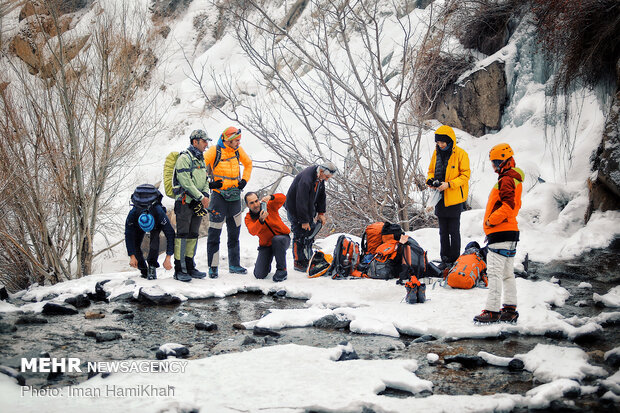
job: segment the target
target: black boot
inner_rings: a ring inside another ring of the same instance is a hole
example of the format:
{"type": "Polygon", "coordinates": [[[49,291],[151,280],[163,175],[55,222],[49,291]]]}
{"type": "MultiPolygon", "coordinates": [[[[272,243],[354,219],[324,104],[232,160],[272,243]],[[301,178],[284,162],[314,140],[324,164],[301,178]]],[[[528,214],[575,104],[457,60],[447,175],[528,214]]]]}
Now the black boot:
{"type": "Polygon", "coordinates": [[[187,268],[187,272],[192,278],[201,279],[205,278],[206,277],[206,273],[198,270],[195,268],[195,264],[193,258],[187,257],[185,257],[186,266],[187,268]]]}
{"type": "Polygon", "coordinates": [[[175,272],[173,278],[180,281],[187,282],[191,281],[192,277],[187,273],[183,272],[180,260],[175,259],[174,264],[175,272]]]}

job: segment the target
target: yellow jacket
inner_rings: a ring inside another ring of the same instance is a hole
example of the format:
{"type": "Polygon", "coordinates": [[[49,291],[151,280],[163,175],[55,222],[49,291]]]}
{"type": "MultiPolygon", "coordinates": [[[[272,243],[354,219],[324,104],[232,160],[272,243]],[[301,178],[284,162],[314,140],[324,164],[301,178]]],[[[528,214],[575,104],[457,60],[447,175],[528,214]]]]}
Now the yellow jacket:
{"type": "Polygon", "coordinates": [[[243,149],[240,145],[238,149],[239,157],[238,161],[234,150],[223,143],[221,137],[217,145],[210,147],[204,154],[205,164],[212,172],[214,180],[223,180],[223,186],[219,189],[213,189],[217,192],[238,186],[240,179],[244,179],[246,183],[249,182],[252,170],[252,160],[243,149]],[[218,146],[221,151],[221,159],[217,166],[213,168],[218,146]],[[243,174],[241,177],[239,161],[243,166],[243,174]]]}
{"type": "MultiPolygon", "coordinates": [[[[462,149],[456,146],[456,140],[454,136],[449,135],[453,142],[452,152],[447,165],[445,177],[445,181],[450,185],[444,192],[444,202],[446,207],[465,202],[468,197],[469,180],[471,174],[468,154],[462,149]]],[[[433,153],[428,172],[427,181],[434,177],[437,153],[437,148],[433,153]]]]}

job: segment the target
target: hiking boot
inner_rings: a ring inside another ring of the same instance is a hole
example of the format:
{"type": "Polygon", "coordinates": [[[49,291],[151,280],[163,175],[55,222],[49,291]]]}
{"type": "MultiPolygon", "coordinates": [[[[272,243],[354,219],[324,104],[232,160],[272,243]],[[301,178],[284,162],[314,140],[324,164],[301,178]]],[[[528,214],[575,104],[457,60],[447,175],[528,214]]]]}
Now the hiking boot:
{"type": "Polygon", "coordinates": [[[417,302],[420,303],[424,303],[426,300],[425,291],[426,293],[426,285],[425,283],[421,283],[418,287],[417,292],[417,302]]]}
{"type": "Polygon", "coordinates": [[[192,278],[189,274],[179,271],[175,271],[173,278],[176,280],[184,282],[189,282],[193,279],[192,278]]]}
{"type": "Polygon", "coordinates": [[[157,267],[151,266],[149,265],[148,269],[147,270],[147,277],[145,277],[149,280],[153,280],[157,279],[156,268],[157,267]]]}
{"type": "Polygon", "coordinates": [[[504,305],[500,313],[500,322],[510,323],[514,324],[516,323],[519,316],[519,314],[516,310],[516,306],[514,305],[504,305]]]}
{"type": "Polygon", "coordinates": [[[203,279],[207,276],[206,272],[204,272],[200,271],[195,268],[190,269],[192,270],[188,269],[188,274],[193,278],[199,279],[203,279]]]}
{"type": "Polygon", "coordinates": [[[229,267],[229,271],[230,273],[241,274],[245,274],[247,273],[247,269],[241,266],[230,265],[229,267]]]}
{"type": "Polygon", "coordinates": [[[303,272],[305,273],[308,267],[308,261],[295,261],[294,264],[294,268],[296,271],[303,272]]]}
{"type": "Polygon", "coordinates": [[[210,267],[209,270],[209,276],[211,279],[215,279],[218,278],[218,267],[210,267]]]}
{"type": "Polygon", "coordinates": [[[145,278],[145,280],[148,276],[148,269],[140,269],[141,274],[141,278],[145,278]]]}
{"type": "Polygon", "coordinates": [[[500,320],[500,312],[496,312],[485,310],[483,310],[481,314],[474,317],[473,321],[477,324],[485,324],[498,323],[500,320]]]}
{"type": "Polygon", "coordinates": [[[273,281],[276,282],[281,282],[287,279],[287,270],[285,269],[281,270],[276,270],[276,271],[273,277],[273,281]]]}
{"type": "Polygon", "coordinates": [[[406,287],[406,291],[407,293],[405,299],[406,303],[410,304],[414,304],[418,302],[418,287],[419,286],[415,285],[413,287],[407,286],[406,287]]]}

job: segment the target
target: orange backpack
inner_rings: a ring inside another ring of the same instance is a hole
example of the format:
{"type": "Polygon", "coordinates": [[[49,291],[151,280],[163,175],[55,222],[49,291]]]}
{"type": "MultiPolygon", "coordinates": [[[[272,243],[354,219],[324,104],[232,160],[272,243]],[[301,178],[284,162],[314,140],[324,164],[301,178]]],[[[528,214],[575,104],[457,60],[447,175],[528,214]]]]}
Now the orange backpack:
{"type": "Polygon", "coordinates": [[[376,222],[367,226],[362,236],[361,246],[364,254],[374,254],[378,246],[383,242],[381,233],[385,222],[376,222]]]}
{"type": "Polygon", "coordinates": [[[360,261],[360,249],[358,243],[343,235],[341,235],[337,241],[333,256],[333,260],[326,275],[331,275],[333,279],[344,278],[349,276],[362,277],[361,272],[357,268],[360,261]]]}
{"type": "Polygon", "coordinates": [[[459,257],[448,273],[445,278],[448,285],[453,288],[464,289],[470,289],[482,283],[486,286],[488,286],[488,279],[486,275],[486,264],[479,251],[466,249],[464,253],[459,257]]]}

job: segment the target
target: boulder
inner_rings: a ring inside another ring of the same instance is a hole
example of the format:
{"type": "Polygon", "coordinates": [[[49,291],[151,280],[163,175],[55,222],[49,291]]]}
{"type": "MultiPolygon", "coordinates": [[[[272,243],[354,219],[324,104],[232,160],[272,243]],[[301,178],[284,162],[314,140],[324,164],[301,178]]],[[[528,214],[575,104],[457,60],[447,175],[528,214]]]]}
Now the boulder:
{"type": "Polygon", "coordinates": [[[124,305],[119,305],[119,306],[113,309],[112,312],[114,314],[128,314],[133,313],[133,310],[128,307],[124,305]]]}
{"type": "Polygon", "coordinates": [[[313,326],[318,328],[333,329],[342,329],[340,328],[348,329],[351,322],[352,321],[340,314],[336,315],[337,314],[329,314],[317,320],[313,324],[313,326]]]}
{"type": "Polygon", "coordinates": [[[85,294],[81,294],[74,297],[70,297],[66,299],[65,298],[65,302],[77,308],[85,308],[89,306],[90,306],[90,301],[87,295],[85,294]]]}
{"type": "Polygon", "coordinates": [[[435,341],[436,339],[434,336],[430,335],[424,335],[422,336],[417,338],[412,341],[414,343],[421,343],[431,341],[435,341]]]}
{"type": "Polygon", "coordinates": [[[258,327],[254,327],[253,330],[253,334],[259,336],[266,336],[268,335],[274,337],[279,337],[282,335],[281,334],[275,331],[266,328],[258,327]]]}
{"type": "Polygon", "coordinates": [[[6,300],[9,298],[7,289],[6,288],[4,284],[0,284],[0,300],[6,300]]]}
{"type": "Polygon", "coordinates": [[[70,315],[77,314],[78,310],[74,307],[68,304],[62,304],[47,302],[43,307],[42,314],[49,315],[70,315]]]}
{"type": "Polygon", "coordinates": [[[513,359],[509,362],[508,367],[508,369],[511,371],[520,371],[524,369],[524,363],[522,360],[518,359],[513,359]]]}
{"type": "Polygon", "coordinates": [[[140,288],[138,296],[138,301],[145,304],[158,305],[162,305],[179,304],[182,300],[178,297],[167,293],[160,288],[162,287],[155,285],[148,287],[140,288]]]}
{"type": "Polygon", "coordinates": [[[156,357],[158,360],[162,360],[172,356],[179,358],[184,358],[188,356],[190,352],[188,348],[180,344],[174,343],[166,343],[168,344],[161,345],[156,352],[156,357]]]}
{"type": "Polygon", "coordinates": [[[86,319],[100,319],[105,318],[105,314],[100,310],[97,310],[93,311],[86,311],[84,317],[86,319]]]}
{"type": "Polygon", "coordinates": [[[216,323],[205,321],[207,322],[199,322],[195,323],[195,327],[197,330],[208,331],[214,331],[218,329],[218,327],[216,323]]]}
{"type": "Polygon", "coordinates": [[[0,334],[6,334],[11,333],[16,331],[18,329],[13,325],[8,323],[0,322],[0,334]]]}
{"type": "Polygon", "coordinates": [[[355,360],[360,359],[358,355],[351,344],[347,342],[341,342],[339,346],[340,347],[342,351],[339,357],[336,361],[342,361],[355,360]]]}
{"type": "Polygon", "coordinates": [[[95,292],[93,293],[88,293],[88,298],[93,301],[107,301],[107,299],[108,293],[105,291],[104,286],[107,283],[112,280],[103,280],[105,281],[100,281],[96,283],[95,288],[95,292]]]}
{"type": "Polygon", "coordinates": [[[501,118],[504,106],[507,101],[507,87],[504,69],[504,62],[494,61],[489,65],[474,72],[459,83],[448,86],[442,95],[438,97],[430,117],[438,120],[444,124],[466,131],[475,136],[481,136],[492,130],[497,130],[501,128],[501,118]]]}

